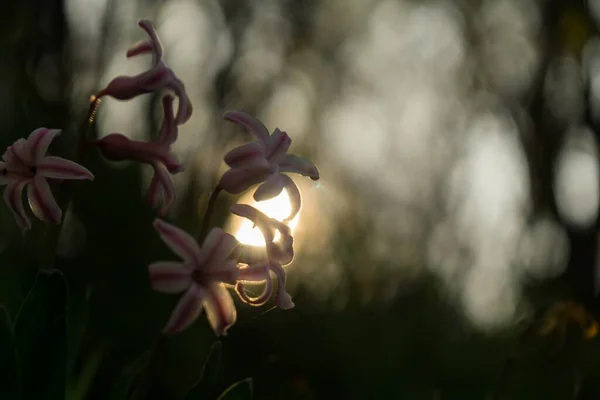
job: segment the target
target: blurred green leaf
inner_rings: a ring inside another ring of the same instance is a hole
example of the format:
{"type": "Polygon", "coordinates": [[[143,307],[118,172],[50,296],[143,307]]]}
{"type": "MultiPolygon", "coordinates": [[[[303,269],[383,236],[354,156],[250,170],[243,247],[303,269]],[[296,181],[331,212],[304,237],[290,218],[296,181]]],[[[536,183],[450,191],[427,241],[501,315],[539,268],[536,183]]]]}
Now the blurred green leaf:
{"type": "Polygon", "coordinates": [[[204,398],[210,397],[212,390],[211,390],[216,381],[220,367],[222,355],[222,343],[219,340],[212,345],[207,358],[202,369],[199,380],[194,385],[188,392],[183,400],[205,399],[204,398]]]}
{"type": "Polygon", "coordinates": [[[253,383],[252,378],[247,378],[238,382],[237,382],[232,385],[227,389],[219,396],[218,400],[248,400],[253,398],[253,383]]]}
{"type": "Polygon", "coordinates": [[[13,327],[8,312],[3,305],[0,309],[0,399],[19,399],[21,387],[20,383],[20,373],[13,327]]]}
{"type": "Polygon", "coordinates": [[[124,368],[119,378],[114,384],[109,397],[109,400],[124,400],[130,398],[136,381],[149,363],[153,355],[153,351],[148,351],[144,353],[133,362],[124,368]]]}
{"type": "Polygon", "coordinates": [[[56,270],[39,272],[33,287],[23,303],[16,319],[15,334],[19,358],[22,366],[23,392],[24,398],[40,400],[50,399],[63,400],[65,395],[67,352],[66,321],[67,283],[62,273],[56,270]]]}

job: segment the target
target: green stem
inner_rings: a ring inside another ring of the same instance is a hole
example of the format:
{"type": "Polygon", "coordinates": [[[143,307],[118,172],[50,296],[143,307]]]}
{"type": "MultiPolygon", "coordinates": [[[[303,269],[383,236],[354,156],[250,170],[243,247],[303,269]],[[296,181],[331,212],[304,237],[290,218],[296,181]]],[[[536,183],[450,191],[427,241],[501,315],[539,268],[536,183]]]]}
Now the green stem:
{"type": "Polygon", "coordinates": [[[199,237],[202,241],[207,236],[210,219],[214,210],[216,202],[218,196],[222,190],[220,186],[217,185],[216,189],[212,193],[210,198],[208,202],[207,208],[203,219],[199,237]]]}

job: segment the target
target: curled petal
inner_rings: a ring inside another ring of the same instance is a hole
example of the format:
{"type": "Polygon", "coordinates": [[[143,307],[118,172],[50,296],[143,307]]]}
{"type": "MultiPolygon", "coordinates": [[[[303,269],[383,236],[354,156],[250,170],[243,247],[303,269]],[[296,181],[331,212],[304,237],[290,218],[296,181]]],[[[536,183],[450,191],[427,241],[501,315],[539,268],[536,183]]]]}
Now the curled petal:
{"type": "Polygon", "coordinates": [[[84,179],[93,180],[94,176],[88,169],[74,162],[63,158],[52,156],[47,156],[42,158],[36,166],[38,175],[48,178],[74,180],[82,180],[84,179]]]}
{"type": "Polygon", "coordinates": [[[58,224],[61,222],[62,212],[55,199],[45,178],[39,175],[36,175],[31,183],[28,187],[28,200],[32,211],[36,217],[43,221],[50,221],[58,224]]]}
{"type": "Polygon", "coordinates": [[[185,123],[190,119],[193,112],[193,107],[185,89],[183,82],[179,79],[172,73],[172,79],[168,83],[168,88],[172,90],[176,94],[178,98],[178,107],[176,115],[174,120],[176,125],[180,125],[185,123]]]}
{"type": "Polygon", "coordinates": [[[235,290],[241,300],[247,304],[254,306],[261,306],[267,303],[272,294],[273,290],[273,281],[269,274],[268,277],[265,281],[265,285],[264,285],[263,290],[259,295],[255,297],[251,297],[246,291],[245,286],[243,282],[238,282],[235,286],[235,290]]]}
{"type": "Polygon", "coordinates": [[[299,190],[297,186],[289,176],[281,174],[281,178],[284,183],[284,187],[288,195],[290,203],[290,213],[283,221],[285,224],[295,218],[301,208],[301,195],[299,190]]]}
{"type": "Polygon", "coordinates": [[[271,166],[250,166],[252,167],[240,168],[234,168],[229,170],[224,173],[219,182],[219,187],[232,194],[238,194],[249,188],[251,186],[264,181],[273,173],[271,166]]]}
{"type": "Polygon", "coordinates": [[[128,49],[126,53],[127,58],[128,58],[143,54],[154,53],[154,48],[152,44],[148,41],[144,41],[139,41],[137,42],[128,49]]]}
{"type": "Polygon", "coordinates": [[[263,282],[270,278],[270,267],[268,262],[261,262],[256,264],[255,264],[239,269],[239,273],[238,280],[245,282],[263,282]]]}
{"type": "Polygon", "coordinates": [[[165,95],[162,102],[163,106],[163,112],[164,116],[163,123],[161,128],[160,135],[158,142],[164,145],[170,145],[176,141],[178,134],[178,128],[174,121],[173,102],[174,99],[173,96],[165,95]]]}
{"type": "Polygon", "coordinates": [[[286,154],[282,161],[279,164],[279,172],[288,172],[297,173],[308,177],[313,180],[317,180],[320,178],[318,169],[312,162],[307,159],[294,155],[290,154],[286,154]]]}
{"type": "Polygon", "coordinates": [[[175,192],[173,183],[169,174],[164,165],[159,163],[154,163],[153,166],[154,170],[154,174],[149,192],[149,197],[153,207],[160,208],[160,214],[164,215],[175,200],[175,192]],[[159,205],[161,200],[164,200],[161,208],[159,205]],[[158,186],[155,189],[151,187],[154,184],[158,186]]]}
{"type": "Polygon", "coordinates": [[[294,257],[293,242],[293,237],[290,235],[282,234],[280,239],[277,241],[271,241],[266,243],[267,251],[268,256],[269,260],[274,261],[282,265],[286,265],[292,262],[294,257]]]}
{"type": "Polygon", "coordinates": [[[193,237],[181,229],[173,225],[167,223],[157,218],[154,222],[153,225],[155,229],[159,234],[161,238],[168,246],[174,252],[178,255],[185,261],[199,265],[200,251],[196,242],[193,237]]]}
{"type": "Polygon", "coordinates": [[[157,33],[153,25],[150,21],[146,20],[139,20],[138,24],[148,35],[150,39],[149,43],[152,45],[155,64],[162,60],[163,54],[163,48],[157,33]]]}
{"type": "Polygon", "coordinates": [[[179,293],[187,289],[192,283],[191,275],[192,271],[188,265],[178,262],[156,262],[148,265],[151,286],[153,290],[164,293],[179,293]]]}
{"type": "Polygon", "coordinates": [[[61,133],[61,130],[57,129],[39,128],[32,132],[29,136],[27,140],[27,146],[30,152],[30,160],[37,162],[40,162],[45,155],[47,151],[49,146],[55,137],[61,133]]]}
{"type": "Polygon", "coordinates": [[[269,162],[277,164],[281,161],[286,154],[291,144],[291,139],[287,133],[280,130],[277,127],[271,136],[270,135],[267,151],[267,157],[269,162]]]}
{"type": "Polygon", "coordinates": [[[275,263],[271,263],[271,269],[275,274],[278,280],[278,285],[276,294],[275,301],[278,307],[282,309],[290,309],[295,306],[290,295],[286,291],[286,272],[280,264],[275,263]]]}
{"type": "Polygon", "coordinates": [[[226,335],[226,331],[235,323],[237,316],[236,309],[231,296],[227,289],[220,283],[211,284],[207,289],[207,294],[204,300],[204,306],[208,320],[213,330],[217,336],[226,335]]]}
{"type": "Polygon", "coordinates": [[[163,191],[158,178],[155,173],[152,178],[147,192],[148,200],[150,204],[153,209],[159,209],[163,201],[163,195],[164,197],[163,191]]]}
{"type": "Polygon", "coordinates": [[[175,334],[180,332],[189,326],[195,321],[202,310],[202,304],[209,293],[197,284],[192,284],[181,298],[173,311],[169,320],[163,330],[163,334],[175,334]]]}
{"type": "Polygon", "coordinates": [[[25,212],[22,200],[22,193],[27,181],[20,181],[12,180],[7,186],[4,191],[3,197],[5,202],[14,214],[18,226],[24,231],[31,229],[31,223],[25,212]]]}
{"type": "Polygon", "coordinates": [[[226,164],[233,168],[238,168],[254,166],[268,167],[269,164],[266,158],[266,154],[264,145],[261,142],[253,141],[237,147],[228,152],[224,158],[226,164]]]}
{"type": "Polygon", "coordinates": [[[241,125],[245,127],[262,142],[266,145],[269,143],[269,132],[262,122],[248,114],[240,111],[231,110],[224,113],[224,119],[234,122],[241,125]]]}
{"type": "Polygon", "coordinates": [[[275,232],[274,233],[275,228],[270,225],[270,218],[255,208],[249,205],[245,204],[236,204],[230,207],[230,211],[234,214],[248,219],[253,222],[255,226],[257,226],[263,235],[265,240],[267,243],[273,241],[275,232]]]}
{"type": "Polygon", "coordinates": [[[199,261],[201,265],[205,265],[206,270],[212,270],[218,268],[231,254],[239,244],[237,240],[230,234],[225,232],[220,228],[214,226],[208,234],[200,250],[199,261]]]}
{"type": "Polygon", "coordinates": [[[270,176],[265,182],[258,187],[253,196],[256,201],[262,201],[270,199],[280,194],[284,187],[284,182],[279,173],[275,173],[270,176]]]}

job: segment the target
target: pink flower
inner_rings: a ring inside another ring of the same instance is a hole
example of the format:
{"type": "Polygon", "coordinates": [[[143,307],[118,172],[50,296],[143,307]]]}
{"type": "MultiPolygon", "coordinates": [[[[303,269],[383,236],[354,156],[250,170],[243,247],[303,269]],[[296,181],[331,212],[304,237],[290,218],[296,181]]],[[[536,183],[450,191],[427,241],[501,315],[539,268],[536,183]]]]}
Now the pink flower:
{"type": "Polygon", "coordinates": [[[265,261],[240,269],[238,280],[235,286],[235,290],[239,297],[246,303],[255,306],[260,306],[266,304],[273,292],[273,281],[271,275],[271,271],[276,275],[278,285],[275,296],[275,302],[276,306],[282,309],[291,309],[295,306],[290,295],[285,291],[286,283],[286,273],[282,265],[276,262],[270,261],[265,261]],[[246,284],[253,284],[264,283],[263,292],[255,297],[249,296],[246,291],[246,284]]]}
{"type": "Polygon", "coordinates": [[[128,160],[148,164],[154,168],[154,174],[148,192],[148,198],[153,208],[157,209],[161,215],[164,215],[175,199],[175,191],[173,183],[169,174],[176,174],[184,170],[171,151],[171,145],[178,137],[178,128],[174,120],[173,111],[173,97],[167,94],[163,99],[164,118],[158,142],[149,142],[132,140],[121,134],[117,133],[110,134],[99,140],[93,142],[107,159],[114,161],[128,160]]]}
{"type": "Polygon", "coordinates": [[[146,20],[141,20],[137,23],[149,35],[149,40],[138,42],[128,49],[126,54],[128,58],[143,54],[152,54],[153,58],[153,65],[149,70],[134,76],[120,76],[115,78],[103,89],[97,95],[98,99],[104,96],[110,96],[120,100],[128,100],[140,95],[166,89],[175,93],[178,98],[178,108],[175,120],[176,125],[180,125],[188,121],[192,115],[193,109],[191,102],[187,94],[183,83],[166,64],[163,59],[163,49],[155,29],[151,22],[146,20]]]}
{"type": "Polygon", "coordinates": [[[244,204],[234,204],[229,210],[234,214],[249,219],[261,232],[265,240],[267,258],[272,261],[282,265],[286,265],[292,262],[294,256],[293,243],[293,239],[289,226],[275,219],[269,217],[252,206],[244,204]],[[275,232],[279,230],[280,236],[275,242],[275,232]]]}
{"type": "Polygon", "coordinates": [[[265,304],[271,296],[273,289],[271,271],[277,276],[278,284],[275,301],[277,306],[283,309],[287,309],[295,307],[291,297],[285,290],[286,282],[286,273],[283,267],[291,262],[294,256],[293,245],[293,238],[289,227],[283,223],[267,216],[253,207],[243,204],[235,204],[230,209],[232,213],[246,218],[253,222],[260,230],[266,242],[266,260],[252,260],[247,268],[240,270],[239,282],[235,285],[235,290],[244,302],[256,306],[265,304]],[[256,282],[264,282],[265,285],[262,294],[254,298],[247,295],[244,284],[256,282]],[[280,232],[280,238],[275,242],[275,231],[280,232]]]}
{"type": "Polygon", "coordinates": [[[265,126],[257,119],[245,113],[237,111],[226,111],[224,118],[244,126],[259,140],[239,146],[226,154],[224,160],[231,168],[221,178],[219,185],[223,190],[233,194],[238,194],[255,184],[262,183],[254,194],[254,200],[259,201],[266,200],[276,196],[286,187],[291,202],[292,210],[287,220],[294,218],[301,206],[301,198],[298,188],[289,176],[283,173],[292,172],[307,176],[313,180],[319,180],[319,171],[310,160],[286,153],[291,145],[291,138],[284,132],[276,128],[271,135],[265,126]]]}
{"type": "Polygon", "coordinates": [[[55,200],[49,185],[46,179],[75,180],[89,179],[93,180],[94,176],[89,170],[74,162],[63,158],[45,155],[52,140],[62,131],[44,128],[38,128],[31,133],[27,139],[18,139],[13,145],[8,147],[0,162],[0,184],[6,184],[7,186],[4,192],[4,200],[13,213],[20,228],[25,231],[31,228],[31,223],[25,212],[22,200],[22,193],[26,185],[29,205],[34,215],[43,221],[49,221],[60,224],[62,216],[62,212],[55,200]]]}
{"type": "Polygon", "coordinates": [[[172,250],[182,258],[181,262],[162,261],[149,265],[149,274],[152,288],[158,292],[169,293],[183,293],[163,331],[166,335],[180,332],[192,324],[204,308],[211,327],[218,336],[225,335],[227,330],[235,323],[237,314],[232,298],[224,284],[235,284],[239,274],[237,266],[238,243],[234,237],[218,228],[212,228],[200,249],[192,236],[182,230],[159,219],[155,219],[154,226],[161,238],[172,250]]]}

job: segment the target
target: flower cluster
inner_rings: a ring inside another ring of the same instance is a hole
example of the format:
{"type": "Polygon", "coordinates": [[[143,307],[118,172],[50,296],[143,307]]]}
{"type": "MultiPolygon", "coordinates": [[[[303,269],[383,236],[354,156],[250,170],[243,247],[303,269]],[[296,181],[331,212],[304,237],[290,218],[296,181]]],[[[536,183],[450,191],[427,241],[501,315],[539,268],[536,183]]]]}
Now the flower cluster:
{"type": "MultiPolygon", "coordinates": [[[[163,331],[166,335],[180,332],[194,322],[203,309],[212,328],[217,335],[222,335],[236,322],[236,309],[229,288],[233,290],[243,302],[255,306],[263,305],[274,296],[276,306],[285,310],[295,306],[286,290],[286,273],[284,267],[294,259],[293,239],[290,228],[283,222],[271,218],[248,204],[235,204],[229,211],[250,221],[261,231],[266,243],[265,256],[243,259],[241,244],[231,235],[216,227],[209,231],[201,246],[185,231],[158,218],[152,223],[159,236],[182,261],[158,261],[148,266],[151,287],[160,293],[183,293],[163,331]],[[250,296],[247,285],[263,285],[262,292],[257,297],[250,296]]],[[[80,139],[98,149],[105,158],[112,161],[131,161],[150,165],[155,171],[148,190],[148,200],[159,216],[164,217],[176,196],[171,176],[185,169],[171,151],[171,145],[178,139],[178,126],[190,120],[193,109],[182,82],[163,60],[163,50],[153,24],[143,19],[138,25],[150,36],[148,40],[136,43],[127,52],[127,57],[150,53],[153,59],[152,68],[138,75],[117,77],[91,98],[96,106],[99,99],[106,96],[121,100],[129,100],[146,93],[161,93],[164,118],[157,141],[134,141],[120,133],[111,133],[98,140],[80,139]],[[173,109],[177,98],[177,111],[173,109]]],[[[287,153],[292,141],[286,132],[277,129],[271,134],[260,121],[243,112],[227,111],[224,118],[247,128],[257,139],[233,149],[223,159],[230,168],[219,181],[215,193],[223,190],[232,194],[239,194],[259,184],[253,196],[258,201],[274,198],[286,188],[293,208],[287,220],[294,218],[301,208],[301,198],[299,190],[287,173],[297,173],[315,180],[319,179],[319,173],[313,162],[287,153]]],[[[46,154],[52,141],[61,131],[39,127],[26,139],[19,139],[5,151],[0,162],[0,184],[6,184],[4,199],[23,231],[30,229],[31,223],[24,210],[21,193],[26,186],[29,205],[34,215],[43,221],[61,222],[62,214],[46,179],[65,180],[94,179],[94,174],[76,162],[46,154]]]]}

